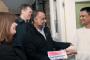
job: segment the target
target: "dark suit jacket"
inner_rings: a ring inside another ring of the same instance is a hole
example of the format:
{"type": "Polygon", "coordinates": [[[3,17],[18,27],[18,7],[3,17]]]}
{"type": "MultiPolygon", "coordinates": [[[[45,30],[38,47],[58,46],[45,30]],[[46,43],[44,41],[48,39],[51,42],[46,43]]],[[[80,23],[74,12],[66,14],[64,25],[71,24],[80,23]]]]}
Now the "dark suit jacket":
{"type": "Polygon", "coordinates": [[[15,50],[16,48],[16,53],[19,53],[19,55],[22,59],[22,54],[24,58],[25,56],[24,60],[26,60],[26,57],[23,51],[23,46],[22,45],[23,39],[25,36],[27,29],[27,24],[29,23],[24,23],[26,22],[19,17],[16,21],[16,22],[18,25],[16,29],[16,34],[14,35],[13,42],[13,46],[15,50]]]}
{"type": "Polygon", "coordinates": [[[14,36],[13,42],[13,46],[16,47],[21,48],[22,46],[22,41],[26,33],[27,29],[27,23],[25,23],[25,21],[20,18],[19,17],[16,21],[17,25],[18,23],[16,30],[16,34],[14,36]]]}
{"type": "Polygon", "coordinates": [[[28,29],[27,35],[24,41],[23,40],[24,43],[23,44],[25,52],[28,58],[28,60],[31,60],[29,59],[34,60],[49,60],[48,55],[47,57],[47,53],[48,51],[59,50],[67,48],[69,45],[70,47],[70,43],[58,42],[53,41],[53,39],[52,38],[49,30],[48,27],[45,27],[44,30],[46,38],[46,40],[43,35],[35,29],[33,25],[30,24],[30,27],[28,29]]]}
{"type": "Polygon", "coordinates": [[[15,50],[13,47],[9,46],[5,43],[6,44],[1,44],[0,47],[0,60],[26,60],[26,58],[21,51],[15,48],[15,50]]]}

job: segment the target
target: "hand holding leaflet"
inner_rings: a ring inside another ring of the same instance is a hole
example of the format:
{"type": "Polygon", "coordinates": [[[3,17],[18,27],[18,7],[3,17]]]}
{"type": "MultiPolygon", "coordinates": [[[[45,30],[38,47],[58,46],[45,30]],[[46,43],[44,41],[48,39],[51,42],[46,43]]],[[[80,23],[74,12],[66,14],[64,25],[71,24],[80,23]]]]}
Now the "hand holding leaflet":
{"type": "Polygon", "coordinates": [[[61,50],[59,51],[49,51],[48,53],[48,57],[51,59],[49,60],[54,60],[63,59],[67,59],[68,58],[65,50],[61,50]]]}

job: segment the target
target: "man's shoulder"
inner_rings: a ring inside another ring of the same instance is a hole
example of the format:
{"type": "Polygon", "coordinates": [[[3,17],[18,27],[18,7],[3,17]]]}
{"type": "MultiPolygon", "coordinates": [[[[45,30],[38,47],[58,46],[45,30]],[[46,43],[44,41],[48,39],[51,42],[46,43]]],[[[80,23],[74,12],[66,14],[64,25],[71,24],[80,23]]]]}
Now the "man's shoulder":
{"type": "Polygon", "coordinates": [[[17,24],[24,23],[24,20],[19,17],[16,19],[16,22],[17,24]]]}
{"type": "Polygon", "coordinates": [[[50,30],[48,26],[45,26],[44,29],[45,32],[49,32],[50,34],[50,30]]]}
{"type": "Polygon", "coordinates": [[[87,29],[84,27],[80,28],[78,28],[77,31],[82,31],[87,29]]]}

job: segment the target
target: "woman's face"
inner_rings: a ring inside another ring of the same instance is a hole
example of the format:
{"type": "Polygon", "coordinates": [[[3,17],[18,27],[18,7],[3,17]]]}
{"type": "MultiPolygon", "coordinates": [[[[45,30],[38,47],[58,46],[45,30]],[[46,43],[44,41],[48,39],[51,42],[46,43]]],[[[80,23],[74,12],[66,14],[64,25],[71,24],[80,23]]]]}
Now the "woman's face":
{"type": "Polygon", "coordinates": [[[13,36],[16,32],[16,29],[17,23],[14,22],[14,24],[13,22],[10,28],[10,32],[13,36]]]}

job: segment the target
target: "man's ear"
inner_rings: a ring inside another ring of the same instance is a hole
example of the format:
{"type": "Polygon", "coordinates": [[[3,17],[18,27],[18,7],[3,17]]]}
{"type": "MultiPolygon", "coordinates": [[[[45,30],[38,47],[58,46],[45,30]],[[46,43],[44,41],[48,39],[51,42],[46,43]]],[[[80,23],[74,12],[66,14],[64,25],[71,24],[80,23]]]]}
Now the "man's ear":
{"type": "Polygon", "coordinates": [[[21,10],[22,13],[25,13],[25,10],[21,10]]]}
{"type": "Polygon", "coordinates": [[[39,18],[37,17],[33,18],[36,20],[39,18]]]}
{"type": "Polygon", "coordinates": [[[35,16],[34,21],[38,19],[36,18],[35,16]]]}

